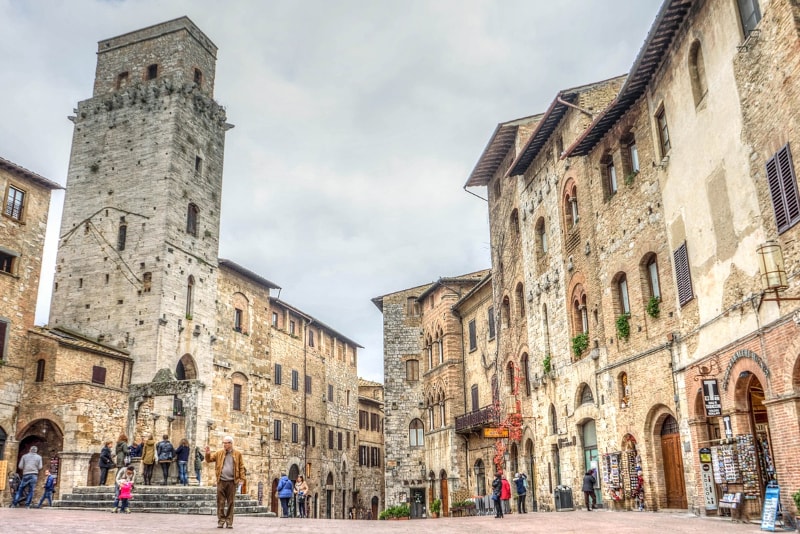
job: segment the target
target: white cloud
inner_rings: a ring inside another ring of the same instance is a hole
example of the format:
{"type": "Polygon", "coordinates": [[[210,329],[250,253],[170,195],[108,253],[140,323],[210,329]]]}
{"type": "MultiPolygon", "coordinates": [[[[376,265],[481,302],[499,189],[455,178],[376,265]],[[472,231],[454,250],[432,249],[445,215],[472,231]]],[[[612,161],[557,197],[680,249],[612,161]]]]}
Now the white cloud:
{"type": "MultiPolygon", "coordinates": [[[[370,301],[371,297],[490,266],[486,204],[461,189],[497,123],[544,111],[558,90],[615,76],[628,71],[658,10],[659,0],[625,1],[422,1],[313,0],[251,1],[176,0],[35,2],[0,0],[0,66],[4,75],[0,93],[6,113],[0,128],[1,156],[64,184],[73,127],[66,119],[78,102],[91,96],[97,41],[183,15],[189,16],[219,47],[215,95],[236,127],[227,134],[221,253],[284,287],[281,297],[364,345],[358,371],[367,379],[382,380],[382,318],[370,301]]],[[[46,321],[62,193],[54,196],[37,321],[46,321]]]]}

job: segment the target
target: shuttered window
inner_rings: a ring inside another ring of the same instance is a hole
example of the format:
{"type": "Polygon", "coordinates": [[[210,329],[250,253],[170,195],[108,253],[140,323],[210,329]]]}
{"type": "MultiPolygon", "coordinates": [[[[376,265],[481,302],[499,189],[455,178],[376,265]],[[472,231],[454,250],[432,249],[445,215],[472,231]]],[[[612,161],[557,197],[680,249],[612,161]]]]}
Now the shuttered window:
{"type": "Polygon", "coordinates": [[[106,378],[106,368],[99,366],[93,366],[92,371],[92,383],[97,384],[104,385],[106,378]]]}
{"type": "Polygon", "coordinates": [[[771,158],[766,162],[766,171],[769,188],[776,219],[777,229],[779,234],[784,232],[796,224],[800,218],[800,202],[798,198],[797,184],[790,150],[788,144],[782,148],[771,158]]]}
{"type": "Polygon", "coordinates": [[[680,306],[683,306],[694,298],[691,279],[686,242],[684,242],[674,253],[674,262],[676,274],[676,279],[680,306]]]}

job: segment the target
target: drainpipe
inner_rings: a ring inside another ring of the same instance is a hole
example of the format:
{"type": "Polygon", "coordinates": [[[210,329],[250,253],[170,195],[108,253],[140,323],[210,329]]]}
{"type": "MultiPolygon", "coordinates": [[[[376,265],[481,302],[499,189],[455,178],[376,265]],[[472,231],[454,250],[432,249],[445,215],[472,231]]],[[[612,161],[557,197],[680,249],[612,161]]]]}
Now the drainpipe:
{"type": "Polygon", "coordinates": [[[592,113],[586,109],[580,107],[576,105],[564,100],[560,96],[555,100],[561,104],[577,110],[587,115],[592,118],[594,117],[593,113],[592,113]]]}

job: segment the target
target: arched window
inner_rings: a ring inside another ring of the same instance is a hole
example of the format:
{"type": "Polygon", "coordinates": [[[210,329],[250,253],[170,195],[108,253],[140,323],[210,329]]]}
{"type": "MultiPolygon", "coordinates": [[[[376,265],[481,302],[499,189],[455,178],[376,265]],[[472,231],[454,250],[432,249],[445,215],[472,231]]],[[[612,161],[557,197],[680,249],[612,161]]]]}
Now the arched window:
{"type": "Polygon", "coordinates": [[[594,403],[593,395],[590,387],[586,384],[584,384],[581,390],[580,399],[580,405],[590,404],[594,403]]]}
{"type": "Polygon", "coordinates": [[[479,458],[474,465],[474,471],[476,483],[476,495],[482,496],[486,494],[486,488],[485,469],[483,461],[479,458]]]}
{"type": "Polygon", "coordinates": [[[429,428],[435,428],[435,420],[434,401],[430,396],[427,401],[427,409],[429,421],[429,428]]]}
{"type": "Polygon", "coordinates": [[[424,429],[422,421],[418,419],[411,420],[409,427],[409,446],[414,447],[419,447],[424,446],[424,429]]]}
{"type": "Polygon", "coordinates": [[[629,301],[627,277],[625,273],[619,273],[615,278],[615,285],[617,300],[617,310],[619,314],[630,314],[630,305],[629,301]]]}
{"type": "Polygon", "coordinates": [[[193,380],[198,378],[196,364],[192,356],[188,353],[183,355],[176,365],[175,375],[177,380],[193,380]]]}
{"type": "Polygon", "coordinates": [[[545,221],[543,217],[541,217],[537,220],[535,228],[536,242],[538,252],[542,255],[546,254],[548,250],[548,245],[547,238],[545,221]]]}
{"type": "Polygon", "coordinates": [[[233,321],[233,330],[245,334],[249,334],[249,302],[247,298],[244,294],[237,292],[232,296],[232,304],[234,311],[232,319],[233,321]]]}
{"type": "Polygon", "coordinates": [[[558,426],[557,415],[555,405],[551,404],[549,409],[551,434],[558,434],[558,426]]]}
{"type": "Polygon", "coordinates": [[[446,425],[446,401],[444,396],[440,391],[438,406],[439,404],[439,418],[440,428],[444,428],[446,425]]]}
{"type": "Polygon", "coordinates": [[[524,319],[525,315],[525,311],[524,290],[523,285],[520,281],[516,286],[515,291],[515,298],[517,306],[517,312],[520,318],[524,319]]]}
{"type": "Polygon", "coordinates": [[[127,234],[127,225],[125,221],[125,217],[121,217],[118,229],[117,251],[124,251],[126,246],[127,234]]]}
{"type": "Polygon", "coordinates": [[[613,196],[617,192],[618,188],[617,174],[612,154],[607,152],[600,160],[601,171],[603,175],[603,181],[606,197],[607,199],[613,196]]]}
{"type": "Polygon", "coordinates": [[[198,207],[194,203],[190,203],[187,209],[186,232],[191,235],[197,237],[198,233],[198,207]]]}
{"type": "Polygon", "coordinates": [[[45,362],[44,358],[37,360],[37,365],[35,381],[38,382],[44,382],[45,362]]]}
{"type": "Polygon", "coordinates": [[[652,253],[645,256],[643,263],[645,273],[643,278],[647,281],[647,288],[649,297],[661,298],[659,276],[658,272],[657,257],[654,253],[652,253]]]}
{"type": "Polygon", "coordinates": [[[510,226],[512,231],[512,235],[517,236],[520,234],[520,229],[519,214],[516,208],[512,212],[510,218],[510,226]]]}
{"type": "Polygon", "coordinates": [[[622,149],[621,153],[626,184],[640,171],[640,169],[638,150],[635,137],[632,133],[629,133],[623,137],[620,142],[622,149]]]}
{"type": "Polygon", "coordinates": [[[523,353],[521,360],[521,370],[524,381],[525,392],[527,396],[531,396],[531,386],[529,364],[529,358],[527,353],[523,353]]]}
{"type": "Polygon", "coordinates": [[[575,335],[582,333],[588,333],[588,321],[587,298],[581,285],[577,285],[573,290],[572,307],[573,331],[575,335]]]}
{"type": "Polygon", "coordinates": [[[690,47],[689,56],[689,70],[695,106],[698,106],[708,92],[708,88],[701,44],[699,40],[695,40],[690,47]]]}
{"type": "Polygon", "coordinates": [[[506,328],[510,326],[510,301],[508,295],[503,298],[502,304],[501,323],[506,328]]]}
{"type": "Polygon", "coordinates": [[[502,189],[502,177],[500,177],[495,180],[493,191],[494,191],[494,200],[497,201],[501,197],[502,189]]]}
{"type": "Polygon", "coordinates": [[[193,308],[194,290],[195,281],[194,276],[190,275],[187,280],[186,308],[186,319],[192,319],[193,312],[193,308]]]}
{"type": "Polygon", "coordinates": [[[444,363],[443,336],[443,333],[440,327],[437,333],[437,345],[439,365],[444,363]]]}
{"type": "Polygon", "coordinates": [[[565,224],[566,229],[569,230],[577,224],[579,220],[577,193],[577,187],[571,177],[565,187],[565,191],[563,207],[564,212],[565,224]]]}
{"type": "Polygon", "coordinates": [[[507,365],[507,378],[509,386],[509,390],[512,395],[517,394],[517,385],[515,381],[516,377],[515,376],[515,371],[513,362],[509,362],[507,365]]]}
{"type": "Polygon", "coordinates": [[[426,341],[426,345],[425,350],[427,354],[428,364],[428,370],[433,369],[433,345],[432,340],[430,335],[428,335],[426,341]]]}

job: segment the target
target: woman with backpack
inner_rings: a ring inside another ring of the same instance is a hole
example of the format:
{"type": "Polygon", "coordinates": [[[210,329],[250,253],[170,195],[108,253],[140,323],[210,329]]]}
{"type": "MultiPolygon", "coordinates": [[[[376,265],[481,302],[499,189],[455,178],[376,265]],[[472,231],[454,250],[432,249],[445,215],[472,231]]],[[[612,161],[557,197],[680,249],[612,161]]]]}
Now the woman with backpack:
{"type": "Polygon", "coordinates": [[[167,434],[164,434],[161,441],[156,445],[156,454],[158,463],[161,465],[163,477],[162,485],[168,485],[168,479],[170,466],[174,459],[174,448],[169,439],[167,434]]]}

